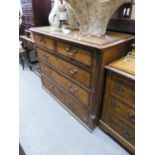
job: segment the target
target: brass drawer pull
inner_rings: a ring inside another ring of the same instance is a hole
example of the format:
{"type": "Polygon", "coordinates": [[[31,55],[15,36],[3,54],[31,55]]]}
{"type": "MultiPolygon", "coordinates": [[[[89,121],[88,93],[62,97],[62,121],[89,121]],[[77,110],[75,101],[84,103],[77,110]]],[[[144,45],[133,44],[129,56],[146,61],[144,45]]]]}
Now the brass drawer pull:
{"type": "Polygon", "coordinates": [[[128,140],[130,140],[134,138],[133,134],[126,130],[124,130],[123,133],[124,133],[124,137],[128,140]]]}
{"type": "Polygon", "coordinates": [[[46,59],[48,59],[50,57],[46,54],[41,55],[46,59]]]}
{"type": "Polygon", "coordinates": [[[54,87],[55,86],[51,85],[49,86],[49,90],[53,89],[54,87]]]}
{"type": "Polygon", "coordinates": [[[72,86],[72,84],[68,84],[69,90],[72,94],[73,93],[77,92],[77,88],[72,86]]]}
{"type": "Polygon", "coordinates": [[[68,67],[68,72],[71,76],[75,76],[78,71],[76,68],[72,69],[71,67],[68,67]]]}
{"type": "Polygon", "coordinates": [[[77,52],[77,50],[73,47],[66,47],[66,49],[65,49],[67,52],[68,56],[73,57],[74,57],[77,52]]]}
{"type": "Polygon", "coordinates": [[[66,47],[65,51],[66,50],[68,53],[70,51],[70,47],[66,47]]]}
{"type": "Polygon", "coordinates": [[[133,123],[135,122],[135,114],[134,113],[130,113],[128,116],[130,121],[133,123]]]}

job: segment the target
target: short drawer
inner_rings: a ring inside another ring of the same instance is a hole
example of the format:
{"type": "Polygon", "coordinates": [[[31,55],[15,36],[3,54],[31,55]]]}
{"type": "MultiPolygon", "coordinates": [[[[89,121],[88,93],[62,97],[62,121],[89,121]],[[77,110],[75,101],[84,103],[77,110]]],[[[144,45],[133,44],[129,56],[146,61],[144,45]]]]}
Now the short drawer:
{"type": "Polygon", "coordinates": [[[68,101],[67,98],[66,94],[56,86],[52,83],[51,84],[51,80],[50,82],[46,77],[42,76],[42,80],[43,84],[47,90],[48,90],[53,94],[62,102],[65,104],[67,104],[68,101]]]}
{"type": "Polygon", "coordinates": [[[119,76],[112,73],[111,80],[111,89],[110,89],[112,93],[116,95],[122,99],[122,100],[130,102],[131,105],[134,105],[135,99],[135,93],[134,82],[132,81],[126,80],[126,78],[119,77],[119,76]]]}
{"type": "Polygon", "coordinates": [[[123,121],[119,121],[121,120],[115,115],[109,112],[108,114],[107,112],[106,121],[105,123],[121,136],[121,137],[130,143],[130,144],[135,145],[135,134],[134,130],[133,130],[126,125],[124,125],[126,124],[121,122],[123,121]]]}
{"type": "Polygon", "coordinates": [[[91,66],[92,57],[91,56],[91,52],[75,47],[71,46],[72,45],[65,44],[61,42],[57,42],[57,52],[67,57],[80,62],[87,65],[91,66]]]}
{"type": "Polygon", "coordinates": [[[54,40],[53,40],[49,38],[47,38],[43,36],[34,34],[33,36],[34,36],[35,43],[40,46],[41,46],[50,50],[54,50],[54,40]]]}
{"type": "Polygon", "coordinates": [[[42,72],[52,80],[59,84],[60,86],[66,90],[73,96],[83,103],[83,104],[87,106],[89,103],[89,93],[84,90],[83,89],[72,82],[64,77],[60,74],[52,69],[46,66],[41,63],[40,62],[41,70],[42,72]]]}
{"type": "Polygon", "coordinates": [[[38,48],[37,47],[38,56],[39,58],[53,66],[70,77],[74,79],[84,85],[88,87],[89,89],[91,86],[91,73],[88,72],[80,68],[65,61],[56,57],[53,55],[51,55],[44,51],[38,48]]]}
{"type": "Polygon", "coordinates": [[[131,108],[123,102],[117,99],[113,96],[111,95],[108,102],[108,109],[112,111],[112,113],[115,113],[120,116],[126,121],[132,125],[134,129],[135,121],[135,113],[134,108],[131,108]]]}
{"type": "Polygon", "coordinates": [[[23,8],[22,11],[23,9],[23,14],[26,14],[24,15],[28,14],[32,14],[33,12],[32,11],[32,7],[27,7],[29,8],[23,8]]]}
{"type": "Polygon", "coordinates": [[[88,112],[82,107],[72,98],[68,97],[68,108],[78,117],[84,122],[87,123],[88,117],[88,112]]]}
{"type": "Polygon", "coordinates": [[[23,15],[22,18],[23,22],[26,23],[32,23],[33,24],[34,23],[34,19],[32,15],[23,15]]]}

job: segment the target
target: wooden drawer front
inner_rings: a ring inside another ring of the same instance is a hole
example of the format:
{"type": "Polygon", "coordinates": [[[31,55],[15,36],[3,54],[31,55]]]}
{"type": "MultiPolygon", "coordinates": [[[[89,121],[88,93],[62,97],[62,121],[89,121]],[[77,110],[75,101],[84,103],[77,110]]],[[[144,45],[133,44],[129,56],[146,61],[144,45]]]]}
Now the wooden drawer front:
{"type": "Polygon", "coordinates": [[[114,97],[111,95],[108,102],[108,108],[113,112],[111,113],[116,113],[116,114],[121,116],[123,119],[129,123],[134,127],[135,123],[135,113],[134,108],[131,108],[124,103],[118,100],[114,97]]]}
{"type": "Polygon", "coordinates": [[[61,71],[70,77],[81,83],[85,85],[89,88],[91,87],[91,74],[88,72],[79,68],[80,67],[76,67],[76,66],[66,62],[52,55],[51,55],[40,49],[37,49],[38,54],[39,58],[46,62],[55,67],[59,70],[61,71]]]}
{"type": "Polygon", "coordinates": [[[125,101],[129,101],[132,105],[134,105],[135,99],[135,93],[134,86],[134,82],[129,81],[124,79],[124,78],[119,77],[114,74],[112,74],[111,87],[111,92],[118,96],[123,100],[125,101]]]}
{"type": "Polygon", "coordinates": [[[134,130],[133,130],[120,121],[120,119],[115,115],[109,112],[106,117],[106,124],[110,127],[122,137],[130,143],[130,144],[135,145],[135,134],[134,130]]]}
{"type": "Polygon", "coordinates": [[[32,23],[33,25],[34,21],[34,20],[32,15],[27,16],[25,15],[21,18],[23,18],[23,22],[26,23],[32,23]]]}
{"type": "Polygon", "coordinates": [[[85,105],[87,106],[89,102],[89,93],[85,91],[81,88],[69,80],[65,78],[57,72],[44,65],[42,63],[40,64],[42,72],[46,75],[51,79],[56,82],[62,87],[65,89],[72,95],[79,100],[85,105]]]}
{"type": "Polygon", "coordinates": [[[45,87],[46,88],[53,94],[62,102],[65,104],[67,104],[67,100],[68,102],[66,94],[56,86],[52,83],[46,78],[43,76],[42,75],[43,84],[45,87]]]}
{"type": "Polygon", "coordinates": [[[35,43],[41,46],[50,50],[54,50],[54,40],[47,38],[43,37],[45,36],[37,35],[33,35],[34,37],[35,43]]]}
{"type": "Polygon", "coordinates": [[[76,102],[75,100],[69,97],[68,98],[68,106],[70,110],[84,122],[87,123],[88,116],[88,112],[77,103],[76,102]]]}
{"type": "Polygon", "coordinates": [[[28,14],[32,14],[33,12],[32,11],[32,7],[28,7],[30,8],[23,8],[23,14],[26,14],[24,15],[28,14]]]}
{"type": "Polygon", "coordinates": [[[70,58],[74,60],[76,60],[84,64],[91,66],[91,52],[85,51],[85,50],[74,47],[73,47],[70,45],[65,44],[60,42],[58,42],[57,45],[57,49],[58,53],[59,53],[70,58]]]}
{"type": "Polygon", "coordinates": [[[32,9],[32,3],[27,3],[22,5],[22,9],[26,8],[30,8],[31,7],[32,9]]]}

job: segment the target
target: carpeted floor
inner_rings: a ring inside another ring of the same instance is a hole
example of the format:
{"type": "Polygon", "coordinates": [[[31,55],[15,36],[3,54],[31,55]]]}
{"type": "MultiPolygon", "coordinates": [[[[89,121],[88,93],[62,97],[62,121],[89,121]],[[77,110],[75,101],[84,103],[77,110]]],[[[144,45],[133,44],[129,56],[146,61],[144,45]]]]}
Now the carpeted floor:
{"type": "Polygon", "coordinates": [[[27,68],[23,71],[20,65],[19,75],[20,77],[20,89],[19,87],[20,95],[20,103],[19,107],[20,111],[20,119],[19,123],[20,131],[20,143],[25,151],[26,155],[130,155],[125,150],[108,136],[101,131],[98,127],[91,134],[76,120],[66,111],[50,96],[42,89],[41,85],[41,81],[39,77],[27,68]]]}

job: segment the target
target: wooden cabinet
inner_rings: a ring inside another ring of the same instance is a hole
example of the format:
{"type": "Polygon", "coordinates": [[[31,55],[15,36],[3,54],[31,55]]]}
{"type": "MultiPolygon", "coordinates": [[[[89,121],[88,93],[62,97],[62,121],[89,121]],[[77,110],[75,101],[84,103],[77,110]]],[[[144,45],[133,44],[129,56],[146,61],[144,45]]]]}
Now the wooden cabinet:
{"type": "Polygon", "coordinates": [[[23,29],[23,33],[22,31],[20,35],[23,35],[25,33],[24,30],[27,30],[32,27],[41,26],[49,25],[48,18],[49,14],[51,10],[51,0],[21,0],[22,14],[23,14],[22,17],[22,22],[21,29],[23,29]]]}
{"type": "Polygon", "coordinates": [[[118,141],[130,151],[134,154],[135,138],[135,85],[134,70],[134,66],[131,62],[133,61],[128,62],[124,61],[126,60],[125,58],[121,58],[121,59],[114,62],[106,67],[107,69],[107,74],[105,91],[102,113],[102,115],[100,119],[100,125],[99,123],[100,128],[104,131],[108,133],[118,141]]]}
{"type": "Polygon", "coordinates": [[[71,31],[68,35],[61,32],[52,32],[50,27],[41,27],[39,28],[32,28],[31,30],[33,33],[37,51],[41,70],[43,86],[46,91],[56,98],[63,107],[68,111],[78,120],[90,131],[91,131],[97,126],[100,115],[100,110],[102,102],[102,97],[104,85],[104,66],[126,54],[128,50],[127,50],[134,38],[132,35],[123,34],[119,33],[109,32],[102,38],[86,37],[80,39],[84,40],[78,40],[74,37],[80,32],[76,31],[71,31]]]}

